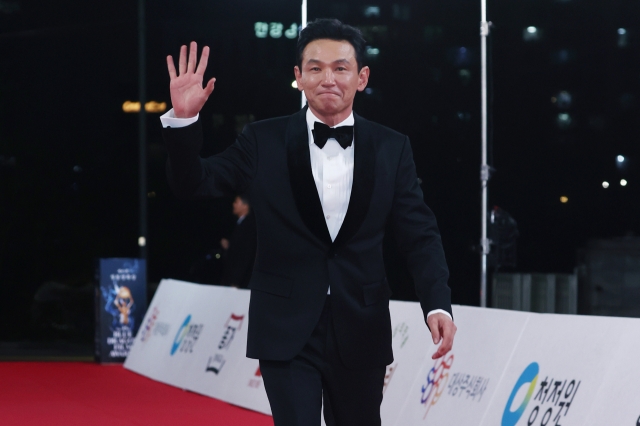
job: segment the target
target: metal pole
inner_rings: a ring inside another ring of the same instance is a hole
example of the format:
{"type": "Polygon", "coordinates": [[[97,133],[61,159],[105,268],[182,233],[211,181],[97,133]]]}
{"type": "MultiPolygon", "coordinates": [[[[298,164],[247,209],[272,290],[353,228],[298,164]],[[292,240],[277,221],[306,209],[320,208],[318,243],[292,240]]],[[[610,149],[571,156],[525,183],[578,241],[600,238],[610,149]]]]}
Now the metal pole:
{"type": "Polygon", "coordinates": [[[481,278],[480,301],[481,307],[487,307],[487,258],[490,248],[490,243],[487,237],[487,207],[488,209],[487,189],[489,177],[489,167],[487,163],[487,103],[487,39],[489,35],[489,24],[487,21],[487,5],[486,0],[481,0],[481,69],[482,135],[482,162],[481,166],[482,212],[481,216],[482,220],[481,229],[481,278]]]}
{"type": "MultiPolygon", "coordinates": [[[[300,30],[304,29],[307,25],[307,0],[302,0],[301,11],[301,23],[300,30]]],[[[304,92],[305,91],[301,91],[301,108],[304,108],[306,104],[306,98],[304,92]]]]}
{"type": "Polygon", "coordinates": [[[147,259],[147,151],[147,141],[146,114],[145,105],[147,100],[146,89],[146,39],[145,0],[138,0],[138,43],[139,89],[139,100],[140,104],[139,121],[139,236],[138,240],[139,250],[139,258],[147,259]]]}

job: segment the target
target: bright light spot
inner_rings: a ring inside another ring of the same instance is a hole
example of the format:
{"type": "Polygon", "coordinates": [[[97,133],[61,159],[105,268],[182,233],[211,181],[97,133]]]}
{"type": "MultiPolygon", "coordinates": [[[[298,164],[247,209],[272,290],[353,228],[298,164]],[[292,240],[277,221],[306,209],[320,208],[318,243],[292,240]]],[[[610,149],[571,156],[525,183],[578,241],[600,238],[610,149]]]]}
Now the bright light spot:
{"type": "Polygon", "coordinates": [[[140,236],[138,239],[138,244],[141,248],[142,247],[146,246],[146,238],[144,236],[140,236]]]}
{"type": "Polygon", "coordinates": [[[366,53],[373,56],[378,55],[380,52],[378,48],[371,47],[367,47],[366,49],[366,53]]]}
{"type": "Polygon", "coordinates": [[[624,187],[625,186],[627,186],[627,182],[628,184],[627,180],[623,179],[620,181],[620,185],[624,187]]]}
{"type": "MultiPolygon", "coordinates": [[[[148,101],[150,102],[145,103],[145,111],[152,113],[160,113],[166,111],[167,107],[166,102],[148,101]]],[[[128,113],[140,113],[140,102],[125,101],[122,106],[123,112],[128,113]]]]}
{"type": "Polygon", "coordinates": [[[530,26],[527,28],[527,32],[531,34],[533,34],[537,33],[538,30],[537,29],[535,26],[530,26]]]}
{"type": "Polygon", "coordinates": [[[619,163],[623,163],[625,161],[625,157],[622,155],[618,155],[617,158],[617,162],[619,163]]]}
{"type": "Polygon", "coordinates": [[[298,88],[297,81],[295,80],[291,83],[291,87],[295,89],[297,89],[298,88]]]}
{"type": "Polygon", "coordinates": [[[605,188],[605,189],[609,187],[610,186],[608,182],[606,181],[605,180],[602,184],[603,188],[605,188]]]}
{"type": "Polygon", "coordinates": [[[122,108],[123,112],[128,113],[135,113],[140,112],[140,102],[125,101],[122,106],[122,108]]]}
{"type": "Polygon", "coordinates": [[[618,30],[618,34],[621,35],[625,35],[627,32],[627,30],[623,28],[619,28],[618,30]]]}
{"type": "Polygon", "coordinates": [[[364,91],[365,94],[370,95],[373,93],[373,89],[369,88],[366,88],[364,91]]]}
{"type": "Polygon", "coordinates": [[[145,111],[147,112],[154,113],[158,113],[165,112],[167,108],[167,106],[166,102],[162,102],[150,101],[146,103],[145,104],[145,111]]]}
{"type": "Polygon", "coordinates": [[[364,8],[364,16],[367,17],[379,17],[380,15],[380,7],[378,6],[369,6],[364,8]]]}
{"type": "Polygon", "coordinates": [[[215,259],[220,259],[221,257],[222,256],[218,253],[216,253],[215,257],[217,258],[215,259]]]}
{"type": "Polygon", "coordinates": [[[570,115],[567,113],[560,113],[557,118],[557,122],[558,126],[562,129],[566,129],[570,127],[572,123],[572,119],[570,115]]]}
{"type": "Polygon", "coordinates": [[[561,203],[563,203],[563,204],[568,202],[568,197],[565,196],[561,196],[560,199],[561,203]]]}

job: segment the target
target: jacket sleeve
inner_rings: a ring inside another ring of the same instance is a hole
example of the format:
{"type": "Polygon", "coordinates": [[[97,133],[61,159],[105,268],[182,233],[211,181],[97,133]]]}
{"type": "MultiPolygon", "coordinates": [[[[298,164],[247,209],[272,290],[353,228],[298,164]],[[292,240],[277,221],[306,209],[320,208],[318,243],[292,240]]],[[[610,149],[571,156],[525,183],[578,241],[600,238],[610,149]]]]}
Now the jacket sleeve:
{"type": "Polygon", "coordinates": [[[422,190],[419,185],[409,139],[405,137],[395,181],[394,196],[391,217],[392,227],[400,250],[406,259],[409,270],[413,278],[418,296],[425,318],[430,311],[437,309],[442,309],[452,314],[451,301],[451,291],[448,285],[449,273],[445,258],[440,235],[434,214],[424,202],[422,190]]]}
{"type": "Polygon", "coordinates": [[[256,136],[250,125],[246,126],[243,131],[232,145],[220,154],[203,159],[199,155],[203,143],[202,126],[200,120],[188,126],[179,128],[172,128],[168,127],[163,129],[163,136],[168,154],[166,169],[169,185],[176,196],[183,199],[217,197],[227,195],[233,195],[247,191],[255,174],[257,163],[257,155],[256,136]]]}

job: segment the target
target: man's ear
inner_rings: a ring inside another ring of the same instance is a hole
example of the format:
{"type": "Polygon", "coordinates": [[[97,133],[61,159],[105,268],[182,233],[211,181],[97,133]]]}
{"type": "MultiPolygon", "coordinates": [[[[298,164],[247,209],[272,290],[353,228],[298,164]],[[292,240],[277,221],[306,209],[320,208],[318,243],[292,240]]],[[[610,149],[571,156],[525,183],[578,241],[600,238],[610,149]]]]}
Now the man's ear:
{"type": "Polygon", "coordinates": [[[297,85],[297,87],[299,91],[303,91],[304,90],[302,82],[302,78],[301,71],[298,66],[295,66],[294,69],[294,73],[297,85]]]}
{"type": "Polygon", "coordinates": [[[363,91],[366,87],[367,86],[370,74],[370,70],[368,66],[365,66],[360,70],[359,75],[359,81],[357,90],[359,91],[363,91]]]}

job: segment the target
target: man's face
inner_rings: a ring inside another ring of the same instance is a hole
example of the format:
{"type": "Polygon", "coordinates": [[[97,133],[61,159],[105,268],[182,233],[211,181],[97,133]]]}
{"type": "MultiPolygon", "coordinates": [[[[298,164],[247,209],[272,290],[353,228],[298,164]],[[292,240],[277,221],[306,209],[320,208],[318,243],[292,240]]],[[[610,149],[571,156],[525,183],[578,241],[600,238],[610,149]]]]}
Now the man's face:
{"type": "Polygon", "coordinates": [[[233,214],[239,217],[240,217],[247,213],[248,207],[242,200],[240,197],[236,197],[233,203],[233,214]]]}
{"type": "Polygon", "coordinates": [[[302,69],[296,66],[294,70],[299,90],[304,90],[307,101],[312,111],[325,117],[339,115],[344,112],[347,116],[351,111],[356,91],[363,91],[368,83],[369,73],[369,67],[363,67],[359,72],[353,47],[348,41],[338,41],[327,39],[312,40],[303,50],[302,69]]]}

